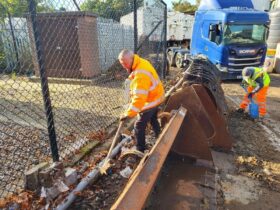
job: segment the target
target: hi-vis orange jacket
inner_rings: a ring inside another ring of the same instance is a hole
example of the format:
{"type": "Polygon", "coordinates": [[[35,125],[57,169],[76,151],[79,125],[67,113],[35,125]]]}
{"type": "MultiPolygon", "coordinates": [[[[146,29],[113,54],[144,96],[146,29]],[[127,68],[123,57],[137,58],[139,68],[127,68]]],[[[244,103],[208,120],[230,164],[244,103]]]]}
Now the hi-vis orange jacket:
{"type": "Polygon", "coordinates": [[[131,82],[130,83],[130,104],[128,108],[125,113],[125,116],[132,117],[136,116],[139,113],[157,106],[163,102],[164,98],[164,89],[162,84],[156,71],[153,67],[150,62],[146,60],[141,58],[137,55],[134,55],[134,61],[132,67],[132,71],[128,78],[131,82]]]}

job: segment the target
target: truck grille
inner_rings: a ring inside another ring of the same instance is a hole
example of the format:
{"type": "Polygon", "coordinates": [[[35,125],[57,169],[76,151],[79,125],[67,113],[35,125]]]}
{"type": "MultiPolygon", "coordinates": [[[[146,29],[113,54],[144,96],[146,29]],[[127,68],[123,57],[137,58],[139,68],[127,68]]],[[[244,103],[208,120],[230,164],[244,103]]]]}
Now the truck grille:
{"type": "Polygon", "coordinates": [[[258,56],[254,57],[245,57],[241,58],[233,57],[229,57],[229,65],[228,63],[229,70],[234,71],[241,71],[243,68],[251,66],[259,66],[261,64],[261,60],[262,56],[258,56]]]}

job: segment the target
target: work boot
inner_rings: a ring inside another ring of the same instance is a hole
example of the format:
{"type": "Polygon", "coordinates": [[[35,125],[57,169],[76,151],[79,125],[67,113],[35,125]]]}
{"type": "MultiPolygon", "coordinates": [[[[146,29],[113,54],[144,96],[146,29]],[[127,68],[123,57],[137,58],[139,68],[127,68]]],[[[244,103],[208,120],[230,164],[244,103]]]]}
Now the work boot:
{"type": "Polygon", "coordinates": [[[246,111],[242,108],[238,108],[236,111],[239,113],[244,113],[246,111]]]}

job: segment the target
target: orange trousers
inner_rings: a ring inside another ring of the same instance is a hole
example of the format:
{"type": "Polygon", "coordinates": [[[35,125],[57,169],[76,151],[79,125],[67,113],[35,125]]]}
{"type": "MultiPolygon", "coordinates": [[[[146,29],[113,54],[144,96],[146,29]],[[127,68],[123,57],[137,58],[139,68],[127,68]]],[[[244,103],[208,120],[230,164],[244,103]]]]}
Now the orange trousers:
{"type": "MultiPolygon", "coordinates": [[[[264,87],[256,93],[253,97],[256,101],[259,107],[259,114],[260,116],[264,116],[266,113],[266,99],[267,95],[268,87],[264,87]]],[[[250,101],[248,98],[248,94],[246,94],[243,99],[243,100],[240,105],[240,108],[245,109],[248,105],[250,101]]],[[[249,86],[247,90],[249,94],[254,89],[253,87],[249,86]]]]}

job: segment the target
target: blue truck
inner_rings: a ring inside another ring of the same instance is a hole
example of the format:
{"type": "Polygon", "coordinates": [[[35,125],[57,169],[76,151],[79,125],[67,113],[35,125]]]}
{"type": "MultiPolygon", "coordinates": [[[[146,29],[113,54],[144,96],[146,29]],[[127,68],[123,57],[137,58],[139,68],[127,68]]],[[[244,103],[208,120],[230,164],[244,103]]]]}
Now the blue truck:
{"type": "Polygon", "coordinates": [[[195,56],[202,55],[208,58],[221,71],[222,79],[241,79],[241,73],[243,68],[249,66],[262,66],[265,60],[267,48],[266,41],[268,35],[269,17],[267,12],[254,10],[253,3],[249,0],[202,0],[197,11],[196,11],[190,50],[190,54],[186,51],[185,56],[195,56]]]}

